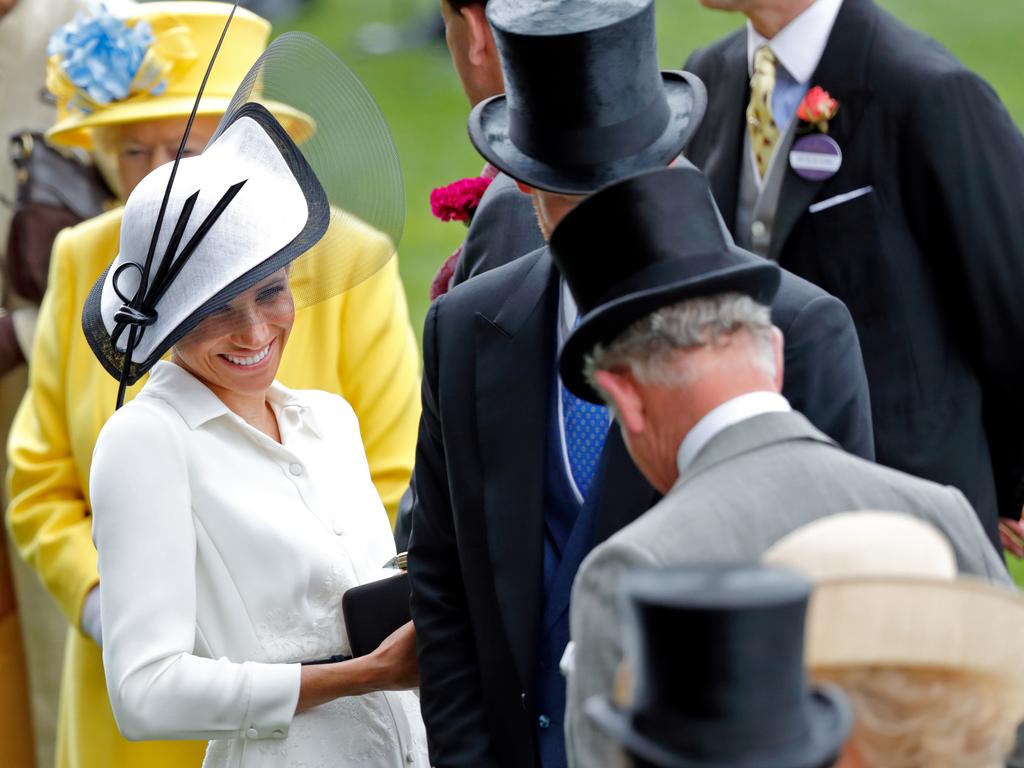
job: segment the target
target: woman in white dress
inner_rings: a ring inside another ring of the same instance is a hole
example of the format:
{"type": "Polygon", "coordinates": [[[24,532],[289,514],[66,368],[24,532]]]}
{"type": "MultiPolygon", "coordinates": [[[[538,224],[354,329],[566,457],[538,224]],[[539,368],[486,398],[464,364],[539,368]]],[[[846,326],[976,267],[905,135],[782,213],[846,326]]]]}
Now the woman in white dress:
{"type": "MultiPolygon", "coordinates": [[[[150,372],[142,391],[108,421],[97,442],[90,481],[95,540],[99,555],[105,674],[113,710],[121,731],[130,739],[210,739],[204,766],[325,768],[329,766],[427,766],[426,741],[416,695],[415,635],[410,622],[367,656],[338,661],[352,654],[340,605],[345,590],[386,575],[383,566],[396,553],[386,513],[371,481],[355,415],[343,398],[319,391],[292,391],[273,380],[301,297],[328,295],[332,276],[368,275],[376,265],[336,264],[338,249],[310,248],[326,234],[370,228],[352,216],[340,222],[306,158],[267,109],[247,103],[229,114],[215,139],[200,156],[181,160],[172,183],[170,165],[153,172],[136,188],[125,207],[119,256],[97,284],[82,314],[86,335],[104,366],[129,384],[150,372]],[[166,215],[158,214],[167,187],[166,215]]],[[[380,265],[394,252],[394,242],[378,232],[380,265]]]]}

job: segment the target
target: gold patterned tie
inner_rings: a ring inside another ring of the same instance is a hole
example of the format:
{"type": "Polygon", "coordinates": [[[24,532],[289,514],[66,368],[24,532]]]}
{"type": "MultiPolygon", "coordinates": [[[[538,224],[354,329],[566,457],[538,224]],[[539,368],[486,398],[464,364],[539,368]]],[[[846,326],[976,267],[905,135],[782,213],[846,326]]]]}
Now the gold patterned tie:
{"type": "Polygon", "coordinates": [[[759,173],[762,179],[766,174],[773,150],[781,134],[771,112],[772,96],[776,81],[776,57],[768,46],[763,46],[755,52],[751,85],[751,97],[746,114],[751,143],[759,173]]]}

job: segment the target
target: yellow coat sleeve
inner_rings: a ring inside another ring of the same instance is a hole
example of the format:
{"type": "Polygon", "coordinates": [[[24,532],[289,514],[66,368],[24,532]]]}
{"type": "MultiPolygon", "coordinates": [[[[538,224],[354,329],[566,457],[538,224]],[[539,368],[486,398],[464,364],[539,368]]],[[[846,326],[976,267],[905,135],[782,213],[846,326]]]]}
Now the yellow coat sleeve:
{"type": "Polygon", "coordinates": [[[73,454],[66,403],[65,376],[72,333],[81,333],[79,319],[76,315],[74,261],[69,234],[66,230],[55,242],[48,289],[41,306],[28,387],[12,427],[8,445],[9,457],[7,522],[14,542],[24,559],[34,568],[73,626],[78,627],[83,600],[91,588],[98,583],[97,554],[91,539],[91,518],[73,454]]]}
{"type": "Polygon", "coordinates": [[[339,362],[343,394],[357,414],[373,482],[385,505],[393,526],[399,500],[408,486],[412,470],[420,411],[418,346],[411,327],[406,299],[398,269],[397,258],[392,258],[388,264],[371,277],[347,293],[341,323],[339,362]]]}

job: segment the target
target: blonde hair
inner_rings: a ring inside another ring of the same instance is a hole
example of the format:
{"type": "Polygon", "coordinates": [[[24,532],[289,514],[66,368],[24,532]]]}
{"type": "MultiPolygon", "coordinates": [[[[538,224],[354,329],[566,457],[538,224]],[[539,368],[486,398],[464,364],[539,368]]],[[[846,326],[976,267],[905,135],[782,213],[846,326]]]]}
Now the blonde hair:
{"type": "Polygon", "coordinates": [[[840,685],[850,697],[856,715],[851,740],[866,768],[1002,768],[1005,757],[1013,747],[1017,723],[1009,721],[1001,685],[990,676],[966,671],[891,667],[867,667],[814,670],[815,679],[840,685]]]}

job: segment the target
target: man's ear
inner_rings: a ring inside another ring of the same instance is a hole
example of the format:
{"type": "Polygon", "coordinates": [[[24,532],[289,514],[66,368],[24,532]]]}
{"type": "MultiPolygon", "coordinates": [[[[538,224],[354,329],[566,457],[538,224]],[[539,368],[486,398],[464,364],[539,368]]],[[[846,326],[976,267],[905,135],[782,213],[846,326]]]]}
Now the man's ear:
{"type": "Polygon", "coordinates": [[[596,383],[604,393],[614,404],[617,417],[622,427],[632,434],[643,432],[645,425],[645,410],[640,390],[632,373],[629,369],[621,371],[598,370],[595,375],[596,383]]]}
{"type": "Polygon", "coordinates": [[[467,54],[469,62],[476,67],[485,65],[496,55],[494,38],[486,18],[486,5],[479,3],[472,3],[462,8],[459,12],[467,25],[470,35],[470,42],[467,54]]]}
{"type": "Polygon", "coordinates": [[[537,190],[533,187],[526,184],[518,180],[514,180],[517,187],[523,194],[528,195],[533,195],[537,190]]]}
{"type": "Polygon", "coordinates": [[[774,386],[777,392],[782,392],[784,377],[784,336],[781,330],[777,327],[773,326],[772,331],[772,342],[775,366],[774,386]]]}

